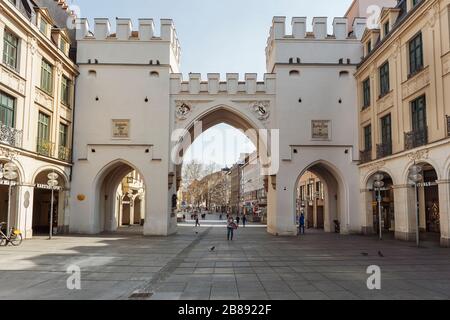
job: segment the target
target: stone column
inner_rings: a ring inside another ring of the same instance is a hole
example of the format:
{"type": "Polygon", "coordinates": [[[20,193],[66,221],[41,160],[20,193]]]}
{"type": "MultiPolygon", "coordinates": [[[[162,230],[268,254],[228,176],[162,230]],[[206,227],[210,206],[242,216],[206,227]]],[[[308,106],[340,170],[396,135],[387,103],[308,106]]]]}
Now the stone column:
{"type": "Polygon", "coordinates": [[[415,220],[416,210],[414,190],[411,186],[405,185],[397,185],[393,186],[394,194],[395,220],[395,235],[396,239],[408,241],[414,241],[416,236],[416,224],[415,220]]]}
{"type": "Polygon", "coordinates": [[[450,247],[450,180],[440,180],[437,181],[439,189],[439,202],[440,218],[441,240],[441,245],[444,247],[450,247]]]}
{"type": "Polygon", "coordinates": [[[135,203],[134,198],[130,198],[130,215],[129,213],[130,219],[130,225],[134,225],[134,207],[135,203]]]}
{"type": "Polygon", "coordinates": [[[32,225],[33,221],[33,210],[34,186],[28,186],[24,185],[17,188],[17,220],[18,225],[16,227],[21,230],[25,239],[30,239],[33,235],[32,225]]]}
{"type": "Polygon", "coordinates": [[[373,199],[373,192],[369,189],[361,189],[360,194],[360,206],[362,209],[363,214],[363,218],[362,233],[366,235],[374,234],[373,219],[373,209],[372,205],[373,199]]]}

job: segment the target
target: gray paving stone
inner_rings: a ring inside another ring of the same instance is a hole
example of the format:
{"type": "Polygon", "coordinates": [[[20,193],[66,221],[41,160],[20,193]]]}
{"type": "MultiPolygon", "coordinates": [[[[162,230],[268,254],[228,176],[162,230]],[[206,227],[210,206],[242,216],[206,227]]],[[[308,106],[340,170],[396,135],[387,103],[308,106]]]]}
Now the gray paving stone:
{"type": "Polygon", "coordinates": [[[128,299],[133,292],[147,288],[152,294],[151,299],[190,299],[194,300],[215,299],[235,300],[296,299],[386,299],[393,300],[416,299],[450,299],[450,251],[432,243],[426,243],[427,250],[418,249],[409,243],[386,239],[381,243],[375,237],[347,236],[320,233],[309,230],[307,236],[299,238],[273,237],[260,228],[241,229],[238,238],[232,243],[222,239],[224,230],[220,228],[200,228],[200,235],[194,235],[190,227],[180,227],[176,235],[169,237],[144,237],[133,233],[82,237],[78,236],[57,237],[51,242],[39,237],[30,241],[25,241],[21,247],[0,248],[0,299],[128,299]],[[382,275],[382,291],[368,291],[366,268],[373,264],[381,266],[382,275]],[[82,290],[68,290],[66,286],[67,275],[66,270],[70,264],[80,265],[81,269],[82,290]],[[379,249],[385,254],[384,258],[377,257],[379,249]],[[208,250],[211,246],[217,247],[213,253],[208,250]],[[361,252],[367,252],[369,256],[363,256],[361,252]]]}

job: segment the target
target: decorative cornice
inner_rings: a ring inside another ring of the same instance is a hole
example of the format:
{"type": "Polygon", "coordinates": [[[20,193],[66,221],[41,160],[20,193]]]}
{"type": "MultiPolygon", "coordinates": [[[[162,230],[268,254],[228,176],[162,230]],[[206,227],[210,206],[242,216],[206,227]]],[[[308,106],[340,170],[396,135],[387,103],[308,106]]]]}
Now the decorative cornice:
{"type": "Polygon", "coordinates": [[[414,161],[427,160],[429,157],[429,149],[422,149],[424,150],[419,150],[408,154],[408,158],[412,161],[414,161]]]}

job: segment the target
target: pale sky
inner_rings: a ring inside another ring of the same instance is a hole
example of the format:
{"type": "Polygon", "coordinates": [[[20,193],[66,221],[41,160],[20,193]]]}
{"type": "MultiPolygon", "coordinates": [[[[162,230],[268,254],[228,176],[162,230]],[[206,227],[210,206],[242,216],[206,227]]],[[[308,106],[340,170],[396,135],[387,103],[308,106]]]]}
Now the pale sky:
{"type": "Polygon", "coordinates": [[[247,72],[258,72],[260,80],[265,70],[265,47],[273,16],[286,16],[288,33],[290,28],[290,20],[292,16],[308,16],[308,28],[312,29],[312,18],[316,16],[329,16],[329,27],[334,17],[344,15],[352,0],[202,0],[67,0],[80,8],[80,16],[88,18],[91,26],[95,17],[111,19],[113,31],[116,17],[133,19],[134,29],[138,30],[138,18],[153,18],[159,35],[159,18],[170,18],[174,20],[182,50],[181,68],[185,78],[189,72],[200,72],[205,79],[208,72],[219,72],[223,78],[226,72],[233,72],[243,74],[247,72]]]}
{"type": "MultiPolygon", "coordinates": [[[[115,28],[114,22],[116,17],[132,19],[136,31],[139,18],[153,18],[159,35],[159,19],[164,18],[173,18],[182,49],[181,70],[186,80],[189,72],[201,73],[204,80],[208,72],[219,72],[223,80],[227,72],[243,74],[247,72],[257,73],[260,80],[265,72],[265,47],[273,16],[287,16],[287,32],[290,32],[290,20],[292,16],[308,16],[308,28],[311,29],[312,18],[316,16],[328,16],[330,27],[334,17],[342,17],[353,0],[190,0],[68,0],[67,2],[79,7],[81,17],[88,18],[92,28],[94,18],[109,18],[114,32],[115,28]]],[[[197,139],[185,157],[185,161],[196,159],[205,163],[213,162],[230,166],[238,160],[241,153],[255,150],[250,141],[242,134],[226,125],[220,125],[204,133],[201,139],[197,139]]]]}

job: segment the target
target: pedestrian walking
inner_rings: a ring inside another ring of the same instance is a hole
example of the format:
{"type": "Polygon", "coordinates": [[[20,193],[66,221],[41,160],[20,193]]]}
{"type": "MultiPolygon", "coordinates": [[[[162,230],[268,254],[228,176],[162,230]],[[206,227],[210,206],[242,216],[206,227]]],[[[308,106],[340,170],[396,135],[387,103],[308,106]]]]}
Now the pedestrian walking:
{"type": "Polygon", "coordinates": [[[199,218],[198,214],[196,215],[195,216],[195,227],[198,227],[196,226],[200,227],[199,218]]]}
{"type": "Polygon", "coordinates": [[[300,235],[301,234],[305,234],[305,217],[303,213],[301,213],[299,220],[299,230],[298,234],[300,235]]]}
{"type": "Polygon", "coordinates": [[[230,240],[232,241],[234,237],[234,230],[238,229],[237,228],[237,226],[232,217],[229,217],[227,221],[227,240],[230,241],[230,240]]]}
{"type": "Polygon", "coordinates": [[[240,218],[238,215],[236,218],[236,222],[239,227],[240,220],[240,218]]]}
{"type": "Polygon", "coordinates": [[[219,216],[219,219],[222,220],[223,219],[222,214],[222,212],[219,216]]]}
{"type": "Polygon", "coordinates": [[[247,219],[245,214],[242,219],[243,226],[245,229],[246,225],[247,219]]]}

